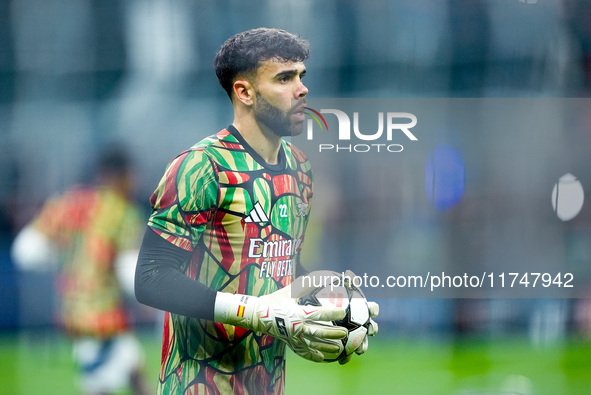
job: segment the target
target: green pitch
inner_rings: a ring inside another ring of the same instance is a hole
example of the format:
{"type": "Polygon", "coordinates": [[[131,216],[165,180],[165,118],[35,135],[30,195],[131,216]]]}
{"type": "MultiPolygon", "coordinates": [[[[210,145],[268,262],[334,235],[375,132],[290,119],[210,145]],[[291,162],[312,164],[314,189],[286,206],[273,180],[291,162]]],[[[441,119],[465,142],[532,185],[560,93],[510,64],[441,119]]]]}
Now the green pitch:
{"type": "Polygon", "coordinates": [[[355,358],[347,365],[341,367],[337,364],[312,366],[305,361],[290,355],[287,367],[287,394],[304,393],[313,387],[315,393],[330,394],[378,393],[407,394],[482,394],[559,395],[588,394],[591,387],[591,343],[571,341],[565,344],[542,348],[533,347],[525,338],[480,341],[473,340],[445,342],[372,339],[368,352],[361,357],[355,358]]]}
{"type": "MultiPolygon", "coordinates": [[[[492,340],[436,341],[413,341],[393,338],[381,333],[378,338],[371,339],[369,351],[361,357],[356,357],[347,365],[310,363],[290,353],[288,357],[286,388],[286,394],[314,393],[333,394],[375,393],[422,394],[532,394],[565,395],[588,394],[591,387],[591,342],[573,340],[541,348],[534,347],[524,338],[517,337],[492,340]]],[[[69,341],[52,331],[0,335],[0,394],[79,394],[75,388],[76,371],[71,359],[69,341]]],[[[147,355],[146,374],[155,387],[160,358],[160,338],[150,333],[140,336],[147,355]]]]}

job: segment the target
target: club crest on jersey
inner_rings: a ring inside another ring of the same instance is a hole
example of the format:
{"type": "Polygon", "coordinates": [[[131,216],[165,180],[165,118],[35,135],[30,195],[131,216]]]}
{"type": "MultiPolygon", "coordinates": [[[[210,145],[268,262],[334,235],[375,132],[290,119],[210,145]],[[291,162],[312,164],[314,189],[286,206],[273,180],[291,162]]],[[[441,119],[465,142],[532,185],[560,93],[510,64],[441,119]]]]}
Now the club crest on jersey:
{"type": "Polygon", "coordinates": [[[249,212],[247,216],[244,220],[245,223],[264,223],[269,222],[269,218],[268,218],[259,202],[256,202],[253,209],[249,212]]]}
{"type": "Polygon", "coordinates": [[[298,207],[298,211],[297,216],[306,216],[309,204],[301,202],[297,205],[298,207]]]}

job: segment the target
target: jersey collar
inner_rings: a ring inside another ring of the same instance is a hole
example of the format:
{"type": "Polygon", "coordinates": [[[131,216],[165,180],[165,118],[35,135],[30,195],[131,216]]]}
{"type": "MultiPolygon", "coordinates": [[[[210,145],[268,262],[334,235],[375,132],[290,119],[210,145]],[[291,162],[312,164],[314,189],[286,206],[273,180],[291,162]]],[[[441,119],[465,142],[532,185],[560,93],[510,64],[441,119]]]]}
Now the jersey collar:
{"type": "Polygon", "coordinates": [[[240,133],[233,125],[229,125],[227,129],[238,141],[244,148],[255,160],[258,163],[265,168],[271,171],[283,171],[286,167],[286,156],[284,151],[284,147],[283,143],[281,144],[278,155],[278,163],[274,165],[268,163],[248,144],[240,133]]]}

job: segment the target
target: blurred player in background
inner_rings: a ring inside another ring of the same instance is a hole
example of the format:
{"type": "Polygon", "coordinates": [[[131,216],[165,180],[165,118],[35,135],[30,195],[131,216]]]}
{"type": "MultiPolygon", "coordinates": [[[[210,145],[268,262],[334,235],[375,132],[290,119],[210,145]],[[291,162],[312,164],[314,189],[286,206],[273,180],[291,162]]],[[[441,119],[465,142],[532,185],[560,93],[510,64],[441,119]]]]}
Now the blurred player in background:
{"type": "MultiPolygon", "coordinates": [[[[298,260],[310,211],[313,186],[311,166],[302,152],[282,138],[303,131],[305,99],[308,91],[302,80],[309,51],[307,42],[284,30],[260,28],[240,33],[227,40],[215,56],[215,68],[219,81],[233,103],[234,121],[231,125],[182,153],[171,162],[151,199],[153,209],[141,248],[136,274],[136,296],[140,302],[166,311],[158,394],[236,393],[257,394],[283,393],[285,373],[285,345],[289,346],[296,354],[313,361],[323,361],[325,353],[338,351],[347,332],[345,328],[317,324],[342,318],[345,312],[343,308],[300,306],[296,301],[301,278],[294,280],[295,274],[307,273],[298,260]]],[[[368,346],[366,336],[356,352],[363,353],[368,346]]],[[[373,310],[373,316],[377,315],[377,304],[373,310]]]]}
{"type": "Polygon", "coordinates": [[[81,369],[81,388],[87,394],[110,394],[130,386],[136,394],[147,394],[141,371],[143,355],[139,343],[131,332],[130,321],[124,305],[124,293],[133,293],[133,279],[143,224],[139,212],[129,199],[133,186],[131,162],[125,150],[119,146],[111,146],[100,155],[97,168],[97,186],[78,186],[46,202],[39,213],[17,236],[12,248],[12,256],[18,267],[25,270],[45,270],[52,267],[59,268],[58,290],[61,302],[60,310],[63,327],[74,339],[74,357],[81,369]]]}

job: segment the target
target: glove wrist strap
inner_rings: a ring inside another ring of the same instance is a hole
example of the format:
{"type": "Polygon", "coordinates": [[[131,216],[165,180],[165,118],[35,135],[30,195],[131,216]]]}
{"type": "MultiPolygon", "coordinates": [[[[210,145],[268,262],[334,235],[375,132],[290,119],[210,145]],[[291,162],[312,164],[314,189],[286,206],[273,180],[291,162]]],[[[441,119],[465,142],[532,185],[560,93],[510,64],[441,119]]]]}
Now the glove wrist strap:
{"type": "Polygon", "coordinates": [[[222,292],[218,292],[216,298],[214,309],[214,320],[217,322],[239,326],[247,329],[251,329],[256,303],[257,297],[239,294],[233,294],[222,292]]]}

